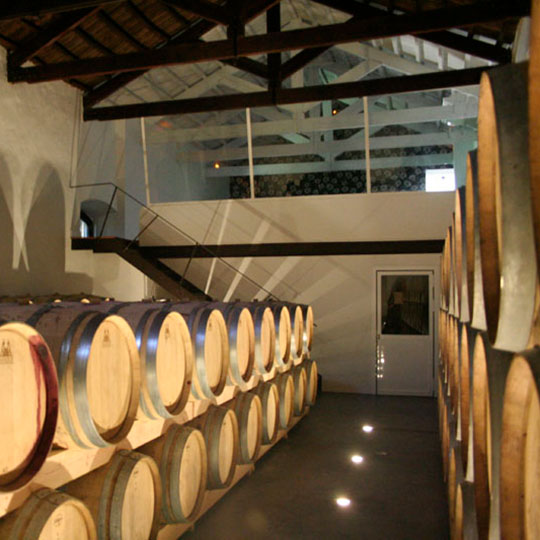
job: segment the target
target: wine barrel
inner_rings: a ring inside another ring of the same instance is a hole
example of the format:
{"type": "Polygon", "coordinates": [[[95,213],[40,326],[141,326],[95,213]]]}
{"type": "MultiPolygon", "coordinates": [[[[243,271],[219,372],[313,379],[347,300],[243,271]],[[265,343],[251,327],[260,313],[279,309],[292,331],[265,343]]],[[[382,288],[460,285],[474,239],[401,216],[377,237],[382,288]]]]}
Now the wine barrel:
{"type": "Polygon", "coordinates": [[[146,303],[122,303],[106,302],[98,305],[90,304],[89,309],[103,310],[119,315],[127,321],[135,334],[141,360],[141,383],[140,406],[145,416],[151,419],[160,417],[169,418],[178,415],[184,408],[190,394],[193,370],[193,355],[190,334],[184,318],[177,312],[165,312],[146,303]]]}
{"type": "Polygon", "coordinates": [[[471,409],[470,407],[471,395],[470,381],[471,377],[472,349],[469,345],[471,331],[468,325],[463,324],[461,330],[460,356],[459,399],[459,404],[460,412],[459,417],[460,425],[461,447],[462,452],[461,457],[464,470],[467,470],[468,459],[471,409]]]}
{"type": "Polygon", "coordinates": [[[276,341],[276,334],[274,316],[272,310],[268,307],[257,302],[250,303],[240,302],[235,303],[240,306],[245,307],[251,312],[253,320],[255,333],[255,369],[259,374],[264,375],[270,372],[274,366],[276,341]]]}
{"type": "Polygon", "coordinates": [[[471,321],[471,326],[479,330],[487,330],[482,277],[482,262],[480,250],[479,198],[478,175],[478,166],[477,151],[473,150],[467,154],[467,170],[465,199],[466,207],[466,242],[467,290],[471,321]]]}
{"type": "Polygon", "coordinates": [[[308,353],[311,351],[312,347],[314,328],[314,317],[313,310],[311,305],[301,305],[302,314],[304,323],[303,332],[303,336],[304,352],[308,353]]]}
{"type": "Polygon", "coordinates": [[[318,390],[318,368],[316,362],[313,360],[306,360],[303,365],[305,366],[307,377],[306,402],[307,406],[313,406],[316,402],[318,390]]]}
{"type": "Polygon", "coordinates": [[[450,450],[449,467],[448,482],[447,486],[448,490],[448,500],[450,524],[450,528],[453,538],[456,527],[456,505],[457,491],[458,487],[464,478],[461,460],[461,450],[459,441],[454,443],[450,450]]]}
{"type": "Polygon", "coordinates": [[[201,507],[206,490],[207,480],[207,451],[205,441],[201,432],[193,427],[176,425],[171,426],[163,436],[139,448],[139,452],[152,457],[158,464],[163,492],[162,501],[162,518],[168,523],[191,522],[197,515],[201,507]]]}
{"type": "Polygon", "coordinates": [[[460,360],[459,326],[458,320],[454,317],[450,317],[449,332],[449,344],[448,349],[449,361],[449,382],[451,413],[458,421],[459,409],[459,404],[460,360]]]}
{"type": "Polygon", "coordinates": [[[476,514],[479,540],[485,539],[499,531],[500,492],[500,464],[503,398],[505,381],[511,358],[510,354],[493,348],[486,333],[481,331],[475,338],[473,356],[472,397],[473,411],[473,458],[476,514]]]}
{"type": "Polygon", "coordinates": [[[301,358],[304,350],[304,321],[302,309],[300,305],[288,302],[281,303],[288,309],[290,317],[291,327],[290,353],[296,358],[301,358]]]}
{"type": "Polygon", "coordinates": [[[456,190],[455,209],[455,270],[457,290],[457,309],[460,322],[470,322],[470,316],[467,287],[468,283],[467,278],[467,248],[466,243],[467,239],[466,232],[466,220],[465,185],[456,190]]]}
{"type": "Polygon", "coordinates": [[[140,387],[140,361],[134,335],[126,321],[117,315],[109,315],[90,310],[81,303],[77,308],[60,303],[38,306],[1,305],[0,316],[17,321],[25,321],[36,329],[44,338],[49,346],[56,365],[59,383],[59,419],[55,441],[62,446],[76,445],[83,448],[107,446],[118,442],[126,436],[134,422],[138,408],[140,387]]]}
{"type": "Polygon", "coordinates": [[[439,323],[438,327],[439,337],[439,368],[443,378],[443,381],[446,382],[447,370],[447,331],[448,317],[447,312],[441,309],[439,313],[439,323]]]}
{"type": "Polygon", "coordinates": [[[20,509],[0,520],[0,538],[8,540],[57,540],[62,539],[97,540],[96,528],[91,515],[89,511],[83,503],[63,493],[46,488],[42,488],[33,493],[20,509]]]}
{"type": "Polygon", "coordinates": [[[293,368],[292,373],[294,388],[294,416],[300,416],[304,413],[306,405],[307,383],[307,372],[303,365],[300,365],[293,368]]]}
{"type": "Polygon", "coordinates": [[[458,483],[456,487],[455,496],[455,503],[454,507],[453,516],[454,516],[451,528],[451,540],[463,540],[464,536],[463,535],[464,509],[463,496],[462,483],[458,483]]]}
{"type": "Polygon", "coordinates": [[[443,472],[443,480],[446,482],[448,479],[449,466],[450,438],[450,424],[448,400],[445,398],[442,402],[441,408],[442,410],[442,419],[441,423],[442,427],[441,444],[441,448],[443,472]]]}
{"type": "Polygon", "coordinates": [[[97,528],[99,540],[145,540],[156,538],[160,522],[162,492],[158,468],[155,462],[151,457],[135,452],[120,449],[107,465],[64,486],[64,491],[82,501],[91,513],[97,528]]]}
{"type": "Polygon", "coordinates": [[[265,383],[261,383],[252,391],[261,399],[262,409],[262,419],[263,423],[262,436],[262,442],[265,444],[271,444],[275,442],[277,438],[279,429],[279,391],[277,385],[271,381],[265,383]]]}
{"type": "Polygon", "coordinates": [[[0,491],[11,491],[25,485],[40,469],[52,445],[56,428],[58,415],[58,383],[55,365],[48,347],[39,333],[31,327],[23,323],[10,323],[0,326],[0,424],[0,431],[2,439],[0,446],[0,491]]]}
{"type": "Polygon", "coordinates": [[[294,384],[292,376],[288,373],[284,373],[279,375],[275,378],[275,382],[278,388],[279,394],[279,420],[280,428],[285,430],[289,428],[293,419],[294,409],[294,384]]]}
{"type": "Polygon", "coordinates": [[[233,410],[223,407],[211,406],[200,423],[202,432],[207,446],[208,466],[208,489],[215,489],[228,487],[232,482],[238,461],[239,447],[239,431],[237,417],[233,410]]]}
{"type": "Polygon", "coordinates": [[[187,322],[192,338],[194,361],[194,375],[192,381],[192,393],[197,399],[214,398],[220,395],[225,387],[228,375],[230,358],[229,351],[229,345],[226,322],[219,310],[197,302],[182,302],[184,303],[164,304],[163,311],[174,311],[183,315],[187,322]]]}
{"type": "Polygon", "coordinates": [[[441,306],[446,312],[449,310],[450,300],[450,282],[451,260],[451,230],[449,227],[446,233],[441,261],[441,306]]]}
{"type": "Polygon", "coordinates": [[[271,310],[274,316],[275,326],[275,342],[276,364],[280,367],[289,367],[291,363],[291,320],[289,310],[281,304],[275,303],[266,304],[271,310]]]}
{"type": "Polygon", "coordinates": [[[527,64],[512,64],[484,72],[481,77],[478,128],[479,149],[478,155],[480,246],[488,336],[495,348],[518,352],[527,346],[532,324],[536,287],[536,259],[533,232],[528,154],[527,105],[527,64]]]}
{"type": "Polygon", "coordinates": [[[529,105],[528,110],[529,132],[529,160],[530,164],[531,196],[535,237],[537,267],[540,269],[540,119],[539,115],[540,107],[540,4],[539,0],[533,0],[531,4],[532,8],[531,13],[532,20],[530,42],[530,55],[528,79],[528,86],[529,105]]]}
{"type": "Polygon", "coordinates": [[[536,348],[514,357],[507,379],[504,397],[501,462],[501,526],[502,538],[517,538],[527,540],[540,538],[540,398],[539,393],[540,371],[540,350],[536,348]]]}
{"type": "Polygon", "coordinates": [[[230,406],[234,411],[237,417],[239,433],[239,449],[238,462],[244,464],[252,463],[257,459],[260,449],[262,441],[263,422],[262,403],[260,398],[256,394],[250,393],[240,393],[230,406]]]}
{"type": "Polygon", "coordinates": [[[239,386],[242,390],[246,390],[246,384],[250,379],[252,375],[254,365],[255,345],[255,331],[253,318],[248,308],[234,304],[214,302],[207,305],[219,310],[222,314],[226,322],[228,335],[230,364],[229,362],[229,378],[233,384],[239,386]]]}

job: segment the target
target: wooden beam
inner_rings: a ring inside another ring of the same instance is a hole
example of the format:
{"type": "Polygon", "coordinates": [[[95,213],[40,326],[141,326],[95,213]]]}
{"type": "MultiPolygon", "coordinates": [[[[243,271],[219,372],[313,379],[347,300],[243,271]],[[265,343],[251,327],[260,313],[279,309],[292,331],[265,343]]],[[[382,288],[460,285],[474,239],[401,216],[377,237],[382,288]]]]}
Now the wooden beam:
{"type": "MultiPolygon", "coordinates": [[[[273,53],[267,55],[268,73],[268,89],[271,91],[277,88],[281,85],[281,79],[280,75],[281,67],[281,52],[273,53]]],[[[280,3],[270,8],[266,13],[266,25],[267,33],[281,32],[281,16],[280,3]]]]}
{"type": "Polygon", "coordinates": [[[2,2],[2,6],[0,9],[0,20],[16,19],[28,16],[38,16],[47,14],[78,10],[119,3],[124,0],[27,0],[18,0],[15,2],[2,2]]]}
{"type": "Polygon", "coordinates": [[[232,18],[227,10],[223,6],[203,0],[164,0],[175,7],[188,12],[215,23],[227,26],[232,23],[232,18]]]}
{"type": "Polygon", "coordinates": [[[262,78],[268,78],[268,67],[261,62],[245,57],[235,59],[231,60],[224,60],[223,63],[235,67],[240,70],[247,72],[262,78]]]}
{"type": "Polygon", "coordinates": [[[290,104],[376,95],[421,91],[478,84],[484,68],[470,68],[470,69],[431,73],[416,75],[384,78],[355,82],[287,89],[281,88],[273,92],[259,92],[209,97],[97,108],[85,108],[84,120],[109,120],[147,116],[154,116],[195,113],[277,105],[290,104]]]}
{"type": "Polygon", "coordinates": [[[499,20],[524,14],[523,5],[514,2],[507,5],[493,6],[488,10],[484,6],[470,5],[453,8],[433,10],[420,14],[395,16],[390,15],[313,28],[244,37],[239,37],[235,40],[226,40],[198,43],[185,43],[164,47],[158,50],[120,55],[112,58],[98,58],[40,66],[8,70],[8,81],[13,82],[42,82],[78,76],[102,75],[139,69],[148,69],[166,65],[187,64],[216,60],[230,59],[240,56],[246,56],[306,48],[313,48],[361,40],[377,39],[405,34],[421,34],[429,31],[499,20]]]}
{"type": "MultiPolygon", "coordinates": [[[[95,87],[83,97],[83,102],[85,107],[90,107],[105,99],[121,88],[139,77],[149,70],[139,70],[130,72],[122,73],[115,75],[105,82],[95,87]]],[[[195,23],[188,28],[183,30],[180,34],[171,40],[169,44],[193,41],[200,39],[201,36],[216,26],[212,23],[206,20],[202,20],[195,23]]]]}
{"type": "Polygon", "coordinates": [[[331,47],[320,47],[318,48],[314,48],[306,49],[293,56],[282,65],[280,73],[280,79],[282,81],[290,77],[326,51],[331,47]]]}
{"type": "Polygon", "coordinates": [[[19,66],[36,55],[43,49],[54,43],[83,22],[87,18],[97,12],[100,8],[89,8],[85,9],[73,11],[59,17],[44,29],[24,42],[15,50],[10,53],[8,58],[9,66],[14,67],[19,66]]]}
{"type": "Polygon", "coordinates": [[[233,244],[186,246],[151,246],[139,247],[138,249],[143,256],[158,259],[189,258],[224,258],[314,256],[366,255],[389,254],[428,253],[441,253],[444,240],[434,240],[400,241],[342,242],[304,242],[282,243],[246,244],[233,244]]]}
{"type": "MultiPolygon", "coordinates": [[[[468,37],[463,36],[447,31],[436,31],[422,34],[421,38],[427,41],[459,51],[492,61],[500,63],[505,63],[511,61],[511,52],[500,46],[490,44],[468,37]]],[[[386,11],[382,8],[379,8],[360,3],[355,0],[314,0],[315,2],[357,17],[375,17],[380,15],[386,11]]],[[[520,3],[524,12],[521,16],[530,15],[530,6],[525,2],[521,1],[520,3]]]]}
{"type": "MultiPolygon", "coordinates": [[[[139,77],[149,70],[146,69],[117,74],[85,94],[83,101],[85,107],[90,107],[105,99],[121,88],[139,77]]],[[[169,41],[166,45],[173,45],[178,43],[194,41],[198,40],[206,33],[216,26],[208,20],[199,20],[194,23],[188,28],[183,30],[169,41]]],[[[276,4],[279,0],[253,0],[244,4],[245,8],[240,17],[243,22],[248,22],[262,13],[267,9],[276,4]]],[[[242,67],[238,67],[245,70],[246,64],[242,63],[242,67]]],[[[258,76],[267,77],[266,73],[258,76]]],[[[251,62],[250,68],[254,67],[251,62]]],[[[177,13],[172,7],[170,9],[177,13]]]]}

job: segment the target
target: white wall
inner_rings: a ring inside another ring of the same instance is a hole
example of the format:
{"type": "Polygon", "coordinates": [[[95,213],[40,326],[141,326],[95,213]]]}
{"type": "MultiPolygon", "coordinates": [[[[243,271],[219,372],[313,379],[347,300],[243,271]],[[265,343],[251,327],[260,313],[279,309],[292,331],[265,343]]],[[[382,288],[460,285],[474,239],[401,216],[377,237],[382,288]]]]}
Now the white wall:
{"type": "Polygon", "coordinates": [[[6,81],[6,55],[4,50],[0,50],[0,154],[0,233],[2,240],[0,255],[0,295],[11,295],[88,292],[125,299],[142,298],[145,280],[141,274],[119,260],[116,255],[94,255],[89,252],[72,252],[70,248],[71,226],[79,211],[75,191],[68,186],[76,168],[74,156],[76,152],[77,102],[80,98],[79,92],[62,82],[34,85],[24,84],[12,85],[6,81]]]}
{"type": "MultiPolygon", "coordinates": [[[[283,299],[311,304],[314,308],[316,325],[313,357],[318,361],[326,390],[370,393],[374,392],[375,354],[375,269],[393,269],[420,268],[435,271],[436,301],[438,297],[439,254],[403,255],[229,259],[228,263],[240,268],[260,285],[256,287],[245,279],[240,279],[223,263],[212,264],[210,260],[196,259],[191,262],[186,277],[204,290],[212,271],[209,293],[219,299],[264,299],[266,295],[261,286],[283,299]]],[[[247,200],[197,202],[153,205],[152,209],[198,241],[204,243],[235,243],[404,240],[443,239],[451,220],[454,198],[454,193],[415,193],[411,192],[321,196],[247,200]]],[[[170,226],[156,225],[140,241],[148,245],[187,243],[184,236],[174,232],[170,226]]],[[[186,261],[169,261],[180,273],[185,269],[186,261]]],[[[143,224],[148,216],[142,215],[143,224]]]]}

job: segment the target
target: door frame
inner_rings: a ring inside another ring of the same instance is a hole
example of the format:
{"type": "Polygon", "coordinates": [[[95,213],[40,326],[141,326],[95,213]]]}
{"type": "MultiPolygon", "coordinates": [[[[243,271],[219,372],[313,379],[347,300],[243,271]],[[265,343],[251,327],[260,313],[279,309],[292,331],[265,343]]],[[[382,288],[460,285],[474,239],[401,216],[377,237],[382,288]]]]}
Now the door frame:
{"type": "Polygon", "coordinates": [[[411,274],[422,273],[431,275],[431,303],[432,355],[432,396],[436,396],[436,357],[438,338],[438,319],[435,315],[438,310],[440,282],[439,269],[437,266],[423,265],[418,266],[412,265],[386,265],[384,266],[377,266],[374,270],[374,278],[375,282],[374,293],[374,298],[375,306],[373,322],[374,338],[374,363],[375,395],[380,395],[378,392],[378,379],[377,375],[378,361],[378,331],[380,314],[379,311],[379,275],[385,273],[396,273],[411,274]]]}

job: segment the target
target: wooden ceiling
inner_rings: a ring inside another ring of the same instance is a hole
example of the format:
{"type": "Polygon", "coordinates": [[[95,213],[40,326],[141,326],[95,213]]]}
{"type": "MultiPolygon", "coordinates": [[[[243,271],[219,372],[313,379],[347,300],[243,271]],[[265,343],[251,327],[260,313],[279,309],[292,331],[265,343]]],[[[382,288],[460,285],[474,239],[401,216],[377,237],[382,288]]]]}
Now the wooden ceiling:
{"type": "MultiPolygon", "coordinates": [[[[86,119],[108,119],[188,113],[359,96],[385,93],[396,88],[396,82],[365,81],[357,83],[296,89],[282,88],[283,81],[335,44],[412,34],[441,46],[499,63],[510,61],[510,50],[519,18],[530,13],[530,0],[496,1],[472,0],[380,0],[376,3],[358,0],[313,0],[318,3],[351,16],[347,22],[282,32],[279,0],[82,0],[19,0],[0,8],[0,41],[8,50],[8,80],[14,83],[64,80],[84,92],[84,114],[86,119]],[[194,64],[211,60],[228,63],[268,81],[268,91],[211,98],[202,98],[110,107],[98,106],[102,101],[150,69],[178,64],[194,64]],[[266,34],[248,35],[244,29],[251,20],[266,15],[266,34]],[[227,38],[206,43],[202,37],[218,25],[225,27],[227,38]],[[296,51],[295,55],[282,63],[283,51],[296,51]]],[[[419,76],[400,77],[398,91],[417,90],[473,84],[479,81],[481,69],[465,69],[419,76]]],[[[296,0],[306,9],[311,0],[296,0]]]]}

